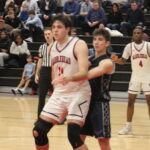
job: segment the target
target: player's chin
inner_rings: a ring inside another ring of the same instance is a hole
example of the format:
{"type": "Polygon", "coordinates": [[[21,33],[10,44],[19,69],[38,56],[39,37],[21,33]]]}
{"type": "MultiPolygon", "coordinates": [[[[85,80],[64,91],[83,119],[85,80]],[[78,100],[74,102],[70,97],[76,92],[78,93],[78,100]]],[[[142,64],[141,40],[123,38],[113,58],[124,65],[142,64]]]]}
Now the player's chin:
{"type": "Polygon", "coordinates": [[[57,40],[59,39],[59,36],[57,35],[53,35],[54,39],[57,40]]]}

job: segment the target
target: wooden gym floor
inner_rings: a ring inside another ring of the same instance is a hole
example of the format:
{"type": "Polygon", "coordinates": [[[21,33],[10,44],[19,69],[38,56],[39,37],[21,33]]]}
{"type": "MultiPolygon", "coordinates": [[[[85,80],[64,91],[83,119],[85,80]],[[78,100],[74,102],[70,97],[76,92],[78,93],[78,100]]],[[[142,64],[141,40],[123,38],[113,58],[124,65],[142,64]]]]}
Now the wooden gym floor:
{"type": "MultiPolygon", "coordinates": [[[[10,94],[0,94],[0,150],[34,150],[34,141],[32,135],[32,131],[33,125],[36,119],[37,101],[37,96],[31,96],[27,95],[21,96],[14,96],[10,94]]],[[[139,99],[135,106],[135,112],[133,121],[133,125],[134,135],[118,135],[117,132],[123,127],[126,120],[126,114],[127,100],[123,100],[112,100],[111,105],[111,115],[112,133],[111,144],[112,150],[150,150],[150,122],[147,111],[147,107],[145,101],[139,99]]],[[[66,124],[62,125],[58,125],[53,128],[51,133],[48,134],[50,141],[51,145],[50,146],[50,150],[70,150],[72,149],[67,139],[66,128],[66,124]]],[[[95,138],[88,137],[86,141],[89,150],[99,150],[98,144],[95,138]]]]}

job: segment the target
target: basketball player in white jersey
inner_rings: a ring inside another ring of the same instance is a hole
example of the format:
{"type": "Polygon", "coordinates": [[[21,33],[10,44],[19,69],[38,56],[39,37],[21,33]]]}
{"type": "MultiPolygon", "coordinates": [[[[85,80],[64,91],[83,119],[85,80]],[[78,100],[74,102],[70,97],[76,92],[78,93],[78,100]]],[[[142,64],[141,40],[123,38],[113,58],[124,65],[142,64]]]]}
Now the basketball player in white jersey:
{"type": "Polygon", "coordinates": [[[88,49],[87,44],[83,41],[77,38],[69,37],[68,34],[70,30],[71,24],[70,18],[66,16],[62,15],[58,15],[53,18],[52,23],[52,30],[53,36],[56,40],[53,45],[51,49],[51,56],[52,74],[54,87],[54,91],[48,102],[44,107],[41,113],[40,117],[35,124],[33,131],[33,135],[35,139],[36,149],[39,150],[48,150],[49,146],[47,134],[50,130],[55,124],[60,123],[67,117],[68,138],[73,150],[88,150],[86,146],[83,142],[80,137],[80,130],[83,125],[89,109],[90,98],[91,94],[91,90],[88,81],[84,81],[85,78],[87,78],[88,66],[88,49]],[[63,77],[67,80],[65,84],[56,84],[58,80],[63,77]]]}
{"type": "Polygon", "coordinates": [[[150,43],[142,40],[143,38],[143,33],[142,28],[135,28],[133,32],[133,42],[129,43],[125,48],[123,53],[122,58],[118,59],[116,62],[119,64],[124,64],[129,57],[130,57],[131,61],[132,71],[131,79],[130,80],[128,93],[129,101],[128,99],[127,118],[127,122],[124,128],[117,133],[121,135],[126,134],[132,134],[132,128],[131,124],[133,116],[134,110],[134,105],[136,98],[140,91],[143,91],[146,97],[146,98],[148,106],[149,117],[150,115],[150,43]]]}

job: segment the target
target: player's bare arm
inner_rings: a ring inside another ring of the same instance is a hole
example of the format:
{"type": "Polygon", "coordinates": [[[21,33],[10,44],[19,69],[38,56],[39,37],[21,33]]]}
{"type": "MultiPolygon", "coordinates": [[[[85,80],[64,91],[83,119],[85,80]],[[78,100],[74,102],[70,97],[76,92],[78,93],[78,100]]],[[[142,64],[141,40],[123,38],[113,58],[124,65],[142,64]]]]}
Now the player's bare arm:
{"type": "Polygon", "coordinates": [[[79,67],[79,72],[76,72],[78,73],[72,75],[71,77],[71,81],[79,81],[85,79],[87,76],[89,64],[88,59],[88,48],[86,43],[82,40],[78,41],[78,42],[75,47],[75,55],[76,55],[79,67]]]}
{"type": "Polygon", "coordinates": [[[105,74],[111,74],[114,70],[115,67],[113,63],[110,59],[106,59],[106,60],[101,61],[98,66],[93,69],[89,70],[88,75],[88,80],[94,78],[101,76],[105,74]]]}
{"type": "Polygon", "coordinates": [[[42,60],[43,59],[39,58],[36,69],[35,78],[35,82],[38,83],[39,81],[39,76],[42,64],[42,60]]]}

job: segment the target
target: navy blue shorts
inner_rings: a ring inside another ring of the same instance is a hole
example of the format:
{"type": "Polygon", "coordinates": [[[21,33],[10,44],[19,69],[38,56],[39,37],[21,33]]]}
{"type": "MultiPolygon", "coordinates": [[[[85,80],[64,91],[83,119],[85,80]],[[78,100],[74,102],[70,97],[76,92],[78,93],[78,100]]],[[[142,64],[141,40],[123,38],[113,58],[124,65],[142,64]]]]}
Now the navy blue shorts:
{"type": "Polygon", "coordinates": [[[109,138],[111,137],[111,133],[110,116],[110,111],[109,102],[95,102],[90,104],[90,108],[84,125],[82,129],[81,130],[81,134],[84,135],[95,136],[97,138],[109,138]]]}

